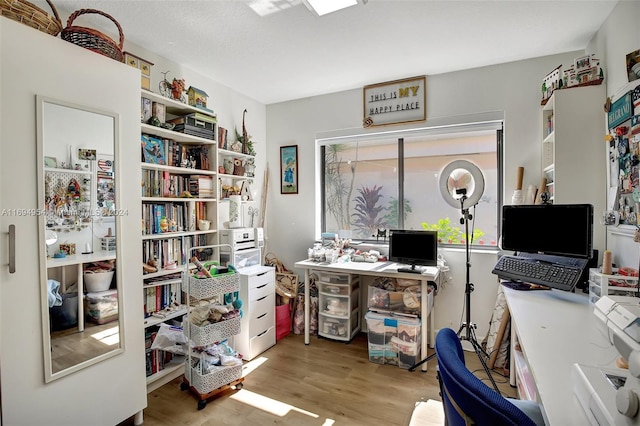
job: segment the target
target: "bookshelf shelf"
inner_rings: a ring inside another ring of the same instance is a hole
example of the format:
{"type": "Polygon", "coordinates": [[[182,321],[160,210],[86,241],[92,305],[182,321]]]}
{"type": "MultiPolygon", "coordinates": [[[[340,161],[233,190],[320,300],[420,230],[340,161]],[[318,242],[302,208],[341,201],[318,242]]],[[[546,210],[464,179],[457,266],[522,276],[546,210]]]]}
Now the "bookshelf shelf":
{"type": "MultiPolygon", "coordinates": [[[[140,286],[145,304],[144,328],[149,349],[152,335],[160,324],[170,320],[181,322],[188,312],[180,285],[191,247],[218,244],[217,226],[218,222],[217,178],[218,148],[215,140],[217,119],[213,114],[145,90],[141,90],[141,113],[143,118],[151,112],[163,122],[173,122],[180,131],[154,126],[141,122],[140,127],[142,142],[142,160],[140,164],[142,183],[140,198],[142,218],[142,233],[140,238],[144,263],[155,266],[159,270],[144,275],[140,286]],[[209,130],[191,127],[193,117],[205,120],[209,130]],[[203,219],[211,222],[208,230],[199,230],[198,222],[203,219]],[[173,306],[168,312],[165,306],[173,306]],[[192,197],[183,197],[188,192],[192,197]]],[[[147,358],[147,391],[150,392],[184,373],[184,357],[175,357],[169,362],[165,362],[169,357],[165,352],[156,350],[154,354],[148,353],[147,357],[153,357],[152,369],[147,358]]],[[[215,253],[202,255],[208,258],[215,257],[215,253]]]]}

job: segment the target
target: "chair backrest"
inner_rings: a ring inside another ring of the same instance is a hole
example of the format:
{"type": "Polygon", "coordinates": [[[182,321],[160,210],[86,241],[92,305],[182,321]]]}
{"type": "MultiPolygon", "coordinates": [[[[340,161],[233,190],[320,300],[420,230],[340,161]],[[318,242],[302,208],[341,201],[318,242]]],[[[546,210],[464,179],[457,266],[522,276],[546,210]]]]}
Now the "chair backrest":
{"type": "Polygon", "coordinates": [[[435,346],[438,363],[439,377],[446,423],[449,426],[472,424],[493,426],[504,425],[535,426],[534,422],[523,412],[505,398],[472,374],[465,365],[464,354],[459,338],[454,330],[449,328],[444,328],[437,333],[435,346]]]}

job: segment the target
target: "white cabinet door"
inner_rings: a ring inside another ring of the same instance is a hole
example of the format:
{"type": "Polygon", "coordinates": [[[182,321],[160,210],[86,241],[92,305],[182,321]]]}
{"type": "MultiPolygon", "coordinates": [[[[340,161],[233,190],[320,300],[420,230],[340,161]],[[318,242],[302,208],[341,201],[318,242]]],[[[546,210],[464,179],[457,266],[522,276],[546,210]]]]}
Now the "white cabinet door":
{"type": "MultiPolygon", "coordinates": [[[[146,390],[144,374],[144,350],[142,316],[142,294],[136,286],[124,286],[122,313],[125,319],[123,353],[49,383],[45,383],[40,295],[39,261],[40,257],[38,239],[36,156],[36,94],[114,112],[120,115],[120,153],[123,182],[140,180],[135,166],[139,153],[139,71],[11,20],[0,18],[0,62],[2,66],[0,86],[0,235],[0,369],[1,423],[5,425],[67,425],[74,424],[115,425],[146,407],[146,390]],[[13,224],[16,228],[15,253],[15,273],[9,273],[8,227],[13,224]]],[[[139,194],[130,190],[128,194],[124,193],[119,208],[131,210],[121,218],[122,235],[140,234],[140,212],[135,207],[139,194]]],[[[122,244],[122,276],[135,280],[141,273],[139,248],[134,244],[122,244]]]]}

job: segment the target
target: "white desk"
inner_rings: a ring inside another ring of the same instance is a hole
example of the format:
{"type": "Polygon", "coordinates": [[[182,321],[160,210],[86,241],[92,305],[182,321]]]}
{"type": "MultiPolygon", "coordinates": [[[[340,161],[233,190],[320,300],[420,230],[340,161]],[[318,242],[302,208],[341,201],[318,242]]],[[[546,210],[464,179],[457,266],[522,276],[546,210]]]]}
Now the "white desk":
{"type": "MultiPolygon", "coordinates": [[[[308,259],[294,263],[296,268],[304,269],[305,273],[305,332],[304,341],[307,346],[310,342],[309,334],[310,316],[309,284],[310,286],[310,270],[315,270],[354,274],[381,277],[386,277],[421,280],[422,301],[421,306],[421,316],[422,320],[421,333],[421,356],[426,358],[429,334],[429,330],[433,329],[433,322],[434,308],[432,308],[430,314],[427,316],[427,307],[428,282],[436,280],[439,274],[439,269],[436,267],[426,267],[422,274],[408,273],[401,273],[397,272],[397,264],[390,262],[377,262],[373,263],[363,262],[352,262],[327,264],[310,261],[308,259]]],[[[422,371],[427,371],[427,363],[422,363],[422,371]]],[[[433,304],[435,308],[435,297],[433,304]]]]}
{"type": "MultiPolygon", "coordinates": [[[[554,426],[589,425],[589,421],[574,392],[574,379],[572,375],[572,367],[574,363],[603,367],[613,366],[619,354],[609,341],[606,326],[593,315],[593,305],[589,304],[587,295],[570,293],[558,290],[519,291],[504,287],[504,291],[512,320],[511,327],[511,342],[515,342],[517,338],[535,383],[538,402],[542,404],[546,424],[554,426]]],[[[515,386],[514,356],[511,356],[511,384],[515,386]]]]}

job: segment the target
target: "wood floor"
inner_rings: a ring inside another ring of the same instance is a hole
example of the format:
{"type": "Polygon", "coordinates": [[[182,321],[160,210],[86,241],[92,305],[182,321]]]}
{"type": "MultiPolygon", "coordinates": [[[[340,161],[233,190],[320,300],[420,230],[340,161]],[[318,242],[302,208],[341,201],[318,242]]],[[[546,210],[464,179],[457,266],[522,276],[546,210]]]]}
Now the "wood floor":
{"type": "MultiPolygon", "coordinates": [[[[210,400],[202,410],[197,410],[197,397],[189,391],[180,391],[181,378],[175,380],[148,395],[148,407],[144,411],[144,426],[190,425],[197,426],[233,425],[408,425],[416,401],[440,400],[435,358],[428,363],[428,372],[409,372],[396,366],[376,364],[368,361],[367,335],[362,332],[349,343],[338,342],[312,336],[310,345],[306,346],[302,336],[292,334],[283,338],[273,347],[244,366],[245,381],[241,390],[229,390],[210,400]]],[[[515,396],[515,390],[509,386],[508,380],[497,373],[492,374],[504,396],[515,396]]],[[[479,369],[478,377],[485,376],[475,352],[466,352],[467,364],[471,370],[479,369]]],[[[121,426],[134,424],[130,419],[121,426]]]]}

